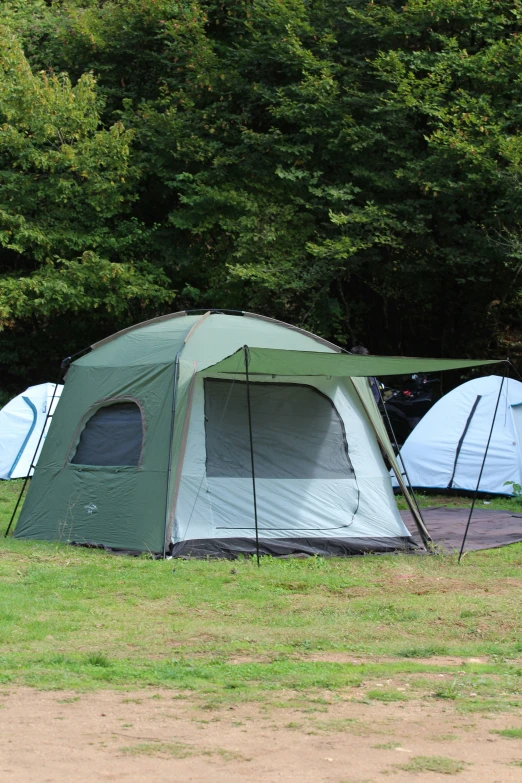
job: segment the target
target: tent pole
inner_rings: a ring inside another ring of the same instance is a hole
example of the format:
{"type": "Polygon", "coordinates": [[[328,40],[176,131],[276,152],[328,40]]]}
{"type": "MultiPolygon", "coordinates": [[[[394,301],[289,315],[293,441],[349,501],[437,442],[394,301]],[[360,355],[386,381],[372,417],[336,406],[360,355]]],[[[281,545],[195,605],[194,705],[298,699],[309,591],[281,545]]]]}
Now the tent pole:
{"type": "Polygon", "coordinates": [[[248,367],[249,361],[248,352],[248,348],[245,344],[244,349],[245,371],[246,380],[247,402],[250,447],[251,467],[252,477],[253,499],[254,512],[255,530],[256,552],[257,564],[260,568],[259,543],[258,518],[257,511],[256,483],[255,482],[255,466],[253,444],[250,391],[249,374],[248,367]]]}
{"type": "MultiPolygon", "coordinates": [[[[393,442],[397,451],[397,456],[402,465],[407,482],[407,487],[411,495],[420,518],[424,525],[424,519],[410,480],[405,463],[402,456],[391,421],[389,417],[388,411],[385,405],[380,386],[377,386],[382,407],[384,411],[388,425],[393,437],[393,442]]],[[[418,526],[417,526],[421,537],[426,548],[428,548],[432,538],[426,537],[424,530],[418,526]]]]}
{"type": "Polygon", "coordinates": [[[166,539],[168,526],[169,508],[169,500],[171,481],[171,471],[172,449],[174,430],[175,411],[179,372],[179,363],[182,347],[177,353],[175,358],[174,369],[173,387],[171,407],[171,415],[170,434],[168,458],[166,495],[163,550],[162,555],[165,560],[166,554],[167,543],[166,539]]]}
{"type": "Polygon", "coordinates": [[[512,363],[509,358],[507,360],[508,370],[510,366],[514,372],[518,377],[520,381],[522,381],[522,377],[521,375],[516,368],[512,363]]]}
{"type": "Polygon", "coordinates": [[[458,559],[458,563],[460,563],[462,558],[471,520],[472,515],[477,497],[480,483],[487,455],[494,427],[496,416],[500,401],[503,387],[506,376],[507,367],[505,364],[504,373],[499,390],[491,426],[481,466],[475,490],[461,546],[458,559]]]}
{"type": "Polygon", "coordinates": [[[65,372],[68,368],[70,364],[70,357],[63,360],[60,367],[60,371],[58,379],[55,384],[51,401],[47,411],[43,427],[34,453],[31,461],[28,474],[25,478],[14,509],[11,516],[8,526],[4,535],[4,539],[8,537],[12,525],[31,474],[31,470],[33,470],[35,466],[35,462],[51,413],[58,386],[63,378],[65,372]]]}

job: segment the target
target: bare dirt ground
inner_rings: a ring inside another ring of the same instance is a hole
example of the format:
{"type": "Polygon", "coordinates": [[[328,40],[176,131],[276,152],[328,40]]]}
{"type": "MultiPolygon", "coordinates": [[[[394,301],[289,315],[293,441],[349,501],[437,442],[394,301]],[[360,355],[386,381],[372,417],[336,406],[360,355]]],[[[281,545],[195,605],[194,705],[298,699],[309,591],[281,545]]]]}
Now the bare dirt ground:
{"type": "Polygon", "coordinates": [[[240,783],[294,781],[301,783],[378,783],[388,781],[447,781],[452,774],[460,783],[507,783],[522,781],[522,767],[513,764],[522,761],[522,739],[506,739],[494,732],[509,727],[521,727],[520,715],[502,713],[490,717],[457,713],[452,705],[413,700],[403,704],[362,703],[347,699],[325,704],[320,698],[314,703],[296,702],[296,694],[276,693],[267,704],[242,704],[209,710],[204,704],[169,691],[145,690],[130,692],[108,690],[81,694],[55,691],[44,692],[23,688],[4,688],[0,693],[0,780],[16,783],[115,781],[151,781],[207,783],[240,783]],[[423,767],[444,764],[444,759],[464,763],[461,771],[428,771],[423,767]],[[443,762],[414,761],[420,757],[443,757],[443,762]],[[421,767],[415,771],[404,769],[414,763],[421,767]]]}

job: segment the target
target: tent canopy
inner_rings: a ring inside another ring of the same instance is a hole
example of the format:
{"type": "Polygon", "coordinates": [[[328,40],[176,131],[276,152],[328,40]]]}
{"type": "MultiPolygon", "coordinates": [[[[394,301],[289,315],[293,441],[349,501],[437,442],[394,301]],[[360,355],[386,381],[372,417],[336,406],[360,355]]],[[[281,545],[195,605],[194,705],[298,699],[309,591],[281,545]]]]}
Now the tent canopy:
{"type": "MultiPolygon", "coordinates": [[[[299,376],[364,377],[412,374],[418,372],[436,372],[497,364],[500,360],[440,359],[393,356],[370,356],[340,353],[330,354],[322,352],[286,350],[266,348],[247,348],[249,374],[275,375],[289,377],[299,376]]],[[[219,373],[235,374],[244,370],[245,362],[245,349],[241,349],[213,365],[212,370],[219,373]]]]}

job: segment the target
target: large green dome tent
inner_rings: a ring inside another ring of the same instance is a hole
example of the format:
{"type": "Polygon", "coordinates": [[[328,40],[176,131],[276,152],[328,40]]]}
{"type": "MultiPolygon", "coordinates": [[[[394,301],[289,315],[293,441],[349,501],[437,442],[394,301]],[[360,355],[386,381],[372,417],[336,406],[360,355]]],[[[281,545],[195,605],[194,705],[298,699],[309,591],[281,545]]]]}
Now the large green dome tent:
{"type": "Polygon", "coordinates": [[[68,367],[64,387],[14,534],[18,537],[103,546],[118,550],[193,556],[230,556],[257,551],[275,555],[289,553],[347,554],[412,549],[416,547],[396,508],[390,480],[379,445],[394,468],[425,541],[428,535],[404,485],[366,376],[477,363],[346,355],[336,346],[305,331],[259,315],[212,311],[172,314],[128,328],[96,344],[68,367]]]}

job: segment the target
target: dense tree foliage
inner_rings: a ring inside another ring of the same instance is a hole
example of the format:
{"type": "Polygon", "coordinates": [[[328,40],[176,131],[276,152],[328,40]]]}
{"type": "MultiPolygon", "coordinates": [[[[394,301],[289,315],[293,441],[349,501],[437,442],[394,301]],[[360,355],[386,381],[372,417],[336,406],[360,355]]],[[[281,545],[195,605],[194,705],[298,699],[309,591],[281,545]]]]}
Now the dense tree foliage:
{"type": "Polygon", "coordinates": [[[517,354],[522,296],[521,184],[522,148],[522,4],[516,0],[233,0],[5,0],[0,11],[0,353],[3,386],[14,388],[30,380],[46,379],[59,358],[128,323],[170,310],[211,306],[254,310],[302,325],[342,343],[365,342],[372,351],[438,355],[517,354]]]}

